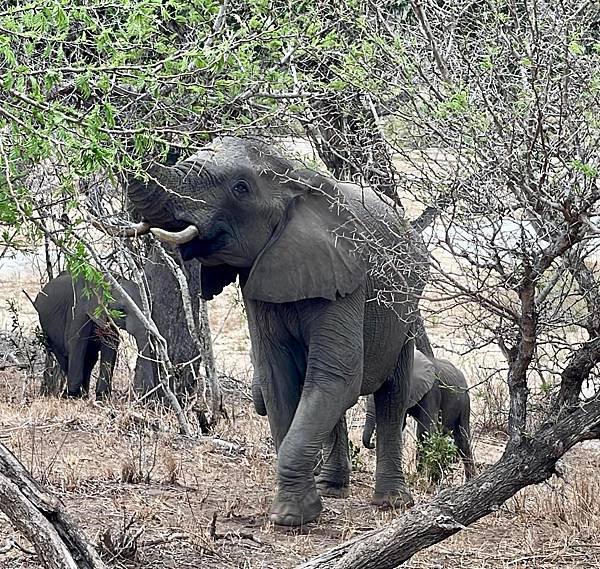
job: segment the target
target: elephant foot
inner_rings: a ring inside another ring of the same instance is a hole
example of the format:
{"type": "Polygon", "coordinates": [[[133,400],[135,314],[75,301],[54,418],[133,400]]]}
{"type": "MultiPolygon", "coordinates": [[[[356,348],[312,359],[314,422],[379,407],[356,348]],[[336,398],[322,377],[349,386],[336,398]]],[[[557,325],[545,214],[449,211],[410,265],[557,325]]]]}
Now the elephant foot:
{"type": "Polygon", "coordinates": [[[110,399],[111,393],[109,390],[105,390],[101,391],[96,391],[96,400],[101,401],[106,401],[110,399]]]}
{"type": "Polygon", "coordinates": [[[63,393],[63,398],[72,399],[79,399],[83,398],[85,394],[84,393],[81,389],[77,389],[79,390],[65,390],[63,393]]]}
{"type": "Polygon", "coordinates": [[[339,483],[330,481],[322,480],[317,480],[316,484],[318,493],[323,497],[340,498],[347,498],[350,493],[349,487],[349,483],[339,483]]]}
{"type": "Polygon", "coordinates": [[[293,494],[280,490],[272,503],[270,511],[270,521],[277,525],[284,526],[300,526],[318,518],[322,510],[322,502],[320,497],[315,488],[313,487],[304,495],[293,494]]]}
{"type": "Polygon", "coordinates": [[[399,490],[384,492],[379,492],[375,491],[372,500],[372,504],[380,507],[389,508],[393,508],[399,510],[403,510],[408,509],[414,505],[414,501],[410,492],[406,489],[397,489],[399,490]]]}
{"type": "Polygon", "coordinates": [[[347,472],[343,469],[338,469],[338,470],[326,472],[322,471],[320,475],[316,477],[316,484],[317,490],[321,496],[335,498],[345,498],[349,497],[350,473],[349,469],[347,472]]]}

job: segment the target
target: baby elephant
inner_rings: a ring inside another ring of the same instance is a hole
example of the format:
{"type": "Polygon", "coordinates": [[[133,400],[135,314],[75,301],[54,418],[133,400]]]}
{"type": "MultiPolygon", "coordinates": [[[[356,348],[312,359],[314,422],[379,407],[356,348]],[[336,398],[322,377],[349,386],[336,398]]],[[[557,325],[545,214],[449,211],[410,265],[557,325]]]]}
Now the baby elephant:
{"type": "MultiPolygon", "coordinates": [[[[37,296],[34,303],[49,351],[53,353],[67,379],[67,396],[78,397],[87,394],[93,369],[100,355],[100,371],[96,389],[97,398],[107,397],[110,392],[119,341],[118,328],[125,330],[135,338],[139,353],[143,356],[140,360],[141,383],[146,392],[155,385],[149,333],[144,325],[130,309],[117,291],[110,289],[112,299],[107,308],[114,312],[110,318],[107,310],[100,310],[103,298],[103,292],[80,277],[73,279],[68,272],[62,272],[59,276],[48,282],[37,296]]],[[[135,283],[126,279],[120,279],[121,286],[138,306],[142,305],[139,289],[135,283]]]]}
{"type": "MultiPolygon", "coordinates": [[[[413,416],[417,423],[417,439],[421,443],[441,425],[443,432],[452,433],[459,453],[463,461],[467,480],[476,473],[470,441],[470,400],[467,383],[463,373],[447,360],[435,358],[430,359],[419,351],[415,351],[415,356],[407,415],[413,416]]],[[[363,431],[363,444],[368,448],[374,448],[371,438],[375,427],[375,414],[373,397],[369,396],[367,403],[367,416],[363,431]]]]}

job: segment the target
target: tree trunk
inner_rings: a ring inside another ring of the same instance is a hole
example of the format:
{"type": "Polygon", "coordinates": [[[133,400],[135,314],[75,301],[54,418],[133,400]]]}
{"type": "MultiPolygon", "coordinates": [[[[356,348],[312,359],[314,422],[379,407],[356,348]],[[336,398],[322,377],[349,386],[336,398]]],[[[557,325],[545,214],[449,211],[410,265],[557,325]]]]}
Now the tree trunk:
{"type": "MultiPolygon", "coordinates": [[[[167,349],[170,360],[177,369],[177,376],[172,387],[178,395],[192,395],[197,389],[201,362],[199,356],[199,352],[186,324],[186,316],[178,282],[171,269],[167,266],[158,252],[153,249],[144,267],[144,271],[148,284],[149,293],[152,300],[152,307],[151,316],[167,343],[167,349]]],[[[186,278],[194,314],[199,314],[200,274],[200,264],[195,260],[186,263],[186,278]]],[[[138,379],[138,370],[136,366],[136,388],[138,379]]]]}
{"type": "Polygon", "coordinates": [[[600,438],[600,400],[592,400],[558,422],[545,424],[531,439],[523,437],[520,443],[504,454],[500,461],[462,486],[442,491],[430,502],[417,505],[384,528],[367,533],[340,545],[325,553],[300,565],[297,569],[392,569],[409,559],[417,552],[445,539],[493,511],[524,487],[547,480],[554,472],[556,462],[574,445],[584,440],[600,438]]]}
{"type": "Polygon", "coordinates": [[[209,323],[208,305],[206,300],[199,298],[200,306],[199,329],[202,357],[204,364],[205,372],[210,391],[211,399],[211,423],[215,424],[222,411],[222,396],[220,388],[218,375],[216,369],[215,361],[212,342],[212,336],[209,323]]]}
{"type": "Polygon", "coordinates": [[[40,560],[44,567],[54,569],[106,569],[106,566],[70,517],[62,508],[60,501],[45,491],[32,477],[8,449],[0,443],[0,509],[17,529],[33,544],[40,560]]]}
{"type": "MultiPolygon", "coordinates": [[[[207,303],[201,297],[201,264],[196,260],[182,262],[176,250],[162,244],[162,250],[154,248],[144,269],[152,302],[152,318],[163,335],[167,342],[169,358],[178,371],[174,388],[179,395],[191,395],[200,391],[199,381],[201,363],[204,367],[206,380],[210,395],[210,424],[216,423],[221,413],[222,399],[214,358],[211,332],[209,324],[207,303]]],[[[201,414],[205,414],[205,409],[200,409],[201,414]]]]}

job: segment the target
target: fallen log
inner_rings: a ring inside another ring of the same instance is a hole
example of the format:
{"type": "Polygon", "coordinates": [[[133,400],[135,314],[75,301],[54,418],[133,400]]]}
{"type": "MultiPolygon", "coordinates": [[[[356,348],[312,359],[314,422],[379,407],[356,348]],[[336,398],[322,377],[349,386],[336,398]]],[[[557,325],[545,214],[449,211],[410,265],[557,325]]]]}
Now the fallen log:
{"type": "Polygon", "coordinates": [[[87,540],[73,519],[64,509],[59,499],[48,492],[32,478],[30,474],[11,452],[0,442],[0,510],[10,521],[33,545],[41,563],[48,569],[108,569],[92,546],[87,540]]]}

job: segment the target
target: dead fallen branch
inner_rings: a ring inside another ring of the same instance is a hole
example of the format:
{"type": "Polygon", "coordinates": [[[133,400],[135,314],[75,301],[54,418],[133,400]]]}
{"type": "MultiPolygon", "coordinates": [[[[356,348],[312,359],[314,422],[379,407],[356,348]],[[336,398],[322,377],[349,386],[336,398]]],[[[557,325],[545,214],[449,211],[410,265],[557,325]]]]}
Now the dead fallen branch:
{"type": "Polygon", "coordinates": [[[0,511],[6,515],[14,526],[33,544],[40,562],[46,567],[52,569],[106,569],[106,566],[71,518],[63,509],[60,501],[42,488],[4,445],[0,444],[0,511]]]}

